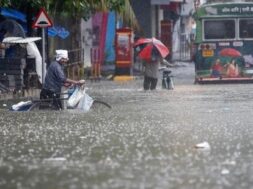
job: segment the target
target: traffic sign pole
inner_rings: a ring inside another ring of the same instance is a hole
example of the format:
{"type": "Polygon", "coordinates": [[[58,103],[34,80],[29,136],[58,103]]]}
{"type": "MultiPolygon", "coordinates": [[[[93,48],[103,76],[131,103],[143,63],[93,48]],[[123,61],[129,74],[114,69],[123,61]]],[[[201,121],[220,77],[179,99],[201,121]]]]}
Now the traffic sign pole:
{"type": "Polygon", "coordinates": [[[42,31],[42,85],[44,83],[45,75],[45,29],[43,26],[42,31]]]}
{"type": "Polygon", "coordinates": [[[45,39],[45,28],[50,27],[53,25],[51,20],[49,18],[47,14],[43,8],[41,8],[40,11],[35,20],[33,23],[32,27],[35,28],[42,28],[42,84],[44,83],[45,75],[45,69],[46,71],[45,64],[46,66],[45,57],[45,39]]]}

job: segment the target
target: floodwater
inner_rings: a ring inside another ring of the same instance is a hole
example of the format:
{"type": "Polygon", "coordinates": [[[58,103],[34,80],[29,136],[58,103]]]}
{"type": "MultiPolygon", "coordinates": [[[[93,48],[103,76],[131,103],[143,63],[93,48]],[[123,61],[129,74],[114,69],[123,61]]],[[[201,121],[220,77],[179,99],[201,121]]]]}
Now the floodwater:
{"type": "Polygon", "coordinates": [[[249,84],[223,85],[193,85],[193,65],[185,67],[175,68],[173,72],[175,76],[175,89],[170,91],[159,89],[152,92],[143,92],[141,79],[126,83],[117,83],[110,81],[102,81],[98,83],[88,83],[88,93],[92,96],[108,102],[113,108],[109,110],[92,110],[86,113],[69,111],[63,111],[11,112],[3,108],[0,112],[0,188],[9,189],[28,189],[33,188],[40,189],[100,189],[129,188],[144,189],[148,188],[181,189],[234,189],[252,188],[253,184],[253,109],[253,86],[249,84]],[[207,142],[210,147],[206,148],[195,148],[196,144],[207,142]]]}

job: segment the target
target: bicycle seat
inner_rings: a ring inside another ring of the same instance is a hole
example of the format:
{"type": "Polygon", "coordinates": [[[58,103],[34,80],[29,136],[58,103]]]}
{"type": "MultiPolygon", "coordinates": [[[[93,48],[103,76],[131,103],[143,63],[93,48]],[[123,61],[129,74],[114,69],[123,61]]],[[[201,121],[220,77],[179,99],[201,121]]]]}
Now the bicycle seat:
{"type": "Polygon", "coordinates": [[[163,71],[163,74],[170,74],[172,71],[168,69],[167,69],[163,71]]]}

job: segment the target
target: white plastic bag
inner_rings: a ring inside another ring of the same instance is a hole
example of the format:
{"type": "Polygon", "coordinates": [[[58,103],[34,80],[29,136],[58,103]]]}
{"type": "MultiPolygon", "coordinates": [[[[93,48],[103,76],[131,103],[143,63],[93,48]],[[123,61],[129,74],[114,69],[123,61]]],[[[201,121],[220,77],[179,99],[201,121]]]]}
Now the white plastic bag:
{"type": "Polygon", "coordinates": [[[77,87],[74,91],[73,93],[69,98],[67,102],[67,107],[73,108],[76,107],[76,106],[84,95],[85,93],[84,89],[83,89],[79,87],[77,87]]]}
{"type": "Polygon", "coordinates": [[[80,101],[77,106],[77,109],[81,110],[85,112],[89,111],[92,105],[94,100],[92,100],[94,99],[87,94],[85,92],[83,96],[80,100],[80,101]]]}
{"type": "Polygon", "coordinates": [[[25,109],[28,105],[28,108],[31,104],[32,106],[32,101],[22,101],[18,103],[11,106],[11,110],[14,111],[26,111],[26,109],[25,109]]]}

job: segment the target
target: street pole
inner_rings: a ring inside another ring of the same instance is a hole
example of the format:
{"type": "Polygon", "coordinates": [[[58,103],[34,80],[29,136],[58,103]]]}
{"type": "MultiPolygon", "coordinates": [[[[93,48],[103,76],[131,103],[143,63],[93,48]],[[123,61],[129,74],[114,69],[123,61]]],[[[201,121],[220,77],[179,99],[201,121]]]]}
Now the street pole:
{"type": "Polygon", "coordinates": [[[45,49],[45,28],[50,27],[53,25],[51,20],[49,18],[47,14],[44,9],[45,8],[40,8],[40,11],[35,20],[33,23],[32,27],[35,28],[42,28],[42,66],[41,64],[42,72],[41,71],[42,75],[41,81],[42,79],[42,84],[44,83],[45,75],[45,64],[46,66],[45,59],[46,61],[45,54],[46,54],[45,49]]]}
{"type": "Polygon", "coordinates": [[[45,71],[45,29],[43,26],[42,31],[42,85],[44,83],[45,73],[44,69],[45,71]]]}

